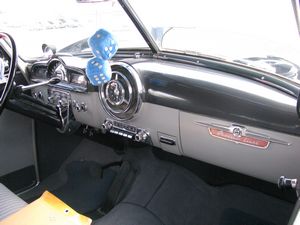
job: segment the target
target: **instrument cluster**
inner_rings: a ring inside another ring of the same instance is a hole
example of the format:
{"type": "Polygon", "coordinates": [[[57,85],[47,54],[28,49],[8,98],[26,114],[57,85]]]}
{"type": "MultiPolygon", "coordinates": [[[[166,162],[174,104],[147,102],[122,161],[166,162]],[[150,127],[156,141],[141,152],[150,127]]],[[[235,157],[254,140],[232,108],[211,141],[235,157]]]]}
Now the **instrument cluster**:
{"type": "Polygon", "coordinates": [[[68,88],[72,90],[77,87],[87,88],[88,82],[87,77],[86,79],[85,71],[78,68],[69,67],[64,64],[61,60],[57,59],[52,59],[49,63],[39,64],[41,63],[35,64],[33,65],[31,71],[31,79],[32,81],[39,80],[37,81],[43,80],[50,79],[54,77],[59,77],[61,80],[61,82],[55,86],[63,86],[65,90],[66,89],[69,89],[68,88]]]}

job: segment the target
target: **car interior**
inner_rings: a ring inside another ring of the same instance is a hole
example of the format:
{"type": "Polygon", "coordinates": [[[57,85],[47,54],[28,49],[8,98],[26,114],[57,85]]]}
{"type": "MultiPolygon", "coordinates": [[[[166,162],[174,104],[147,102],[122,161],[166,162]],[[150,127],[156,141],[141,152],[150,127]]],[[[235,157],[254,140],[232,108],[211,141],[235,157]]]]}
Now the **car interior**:
{"type": "MultiPolygon", "coordinates": [[[[38,199],[45,191],[49,191],[77,212],[91,218],[94,225],[291,225],[300,223],[300,203],[298,199],[300,191],[300,136],[300,66],[290,60],[273,56],[245,58],[231,61],[212,56],[172,50],[158,47],[156,39],[162,31],[165,43],[168,39],[167,34],[174,31],[178,39],[181,28],[156,28],[151,30],[141,20],[145,17],[139,14],[139,4],[126,0],[112,1],[72,1],[80,7],[108,4],[117,5],[132,22],[149,47],[122,48],[120,39],[119,46],[111,33],[101,29],[84,38],[65,46],[59,50],[48,44],[41,45],[42,57],[28,58],[18,53],[19,49],[17,35],[2,28],[0,23],[0,179],[0,223],[38,199]],[[263,69],[255,65],[264,65],[263,69]]],[[[292,1],[291,9],[297,16],[297,1],[292,1]]]]}

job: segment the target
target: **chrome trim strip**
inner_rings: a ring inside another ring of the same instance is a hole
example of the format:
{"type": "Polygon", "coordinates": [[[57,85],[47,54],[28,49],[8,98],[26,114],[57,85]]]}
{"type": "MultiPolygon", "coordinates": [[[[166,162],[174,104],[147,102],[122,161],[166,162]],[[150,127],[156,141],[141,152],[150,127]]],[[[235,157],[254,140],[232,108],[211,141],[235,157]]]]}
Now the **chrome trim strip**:
{"type": "Polygon", "coordinates": [[[242,136],[244,136],[252,138],[263,139],[272,143],[280,144],[281,145],[290,146],[291,144],[291,143],[273,138],[269,136],[262,134],[250,131],[245,127],[240,125],[232,124],[231,126],[227,126],[213,123],[207,123],[196,121],[195,122],[196,124],[205,127],[210,128],[214,128],[222,130],[228,132],[233,133],[233,130],[236,128],[240,128],[242,131],[242,136]]]}
{"type": "MultiPolygon", "coordinates": [[[[86,93],[87,91],[87,87],[80,86],[75,84],[69,83],[68,84],[66,83],[60,82],[62,83],[54,84],[47,84],[48,87],[56,88],[65,90],[75,92],[82,93],[86,93]]],[[[38,83],[48,81],[48,79],[32,79],[30,80],[34,83],[38,83]]]]}
{"type": "Polygon", "coordinates": [[[61,83],[54,85],[49,84],[48,86],[52,87],[59,88],[70,91],[74,92],[83,93],[87,92],[87,88],[85,87],[74,86],[71,84],[64,84],[62,83],[60,84],[61,83]]]}

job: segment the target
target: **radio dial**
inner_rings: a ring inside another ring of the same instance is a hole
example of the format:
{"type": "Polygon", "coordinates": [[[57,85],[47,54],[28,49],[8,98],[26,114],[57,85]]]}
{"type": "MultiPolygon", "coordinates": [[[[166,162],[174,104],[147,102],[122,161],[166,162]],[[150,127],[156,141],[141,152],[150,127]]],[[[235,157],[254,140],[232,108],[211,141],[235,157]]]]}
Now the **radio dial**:
{"type": "Polygon", "coordinates": [[[146,132],[143,130],[140,131],[136,134],[134,138],[135,138],[135,141],[140,142],[145,142],[146,141],[148,136],[147,132],[146,132]]]}
{"type": "Polygon", "coordinates": [[[112,129],[113,125],[114,124],[110,121],[105,121],[102,125],[101,127],[102,133],[106,133],[108,131],[112,129]]]}

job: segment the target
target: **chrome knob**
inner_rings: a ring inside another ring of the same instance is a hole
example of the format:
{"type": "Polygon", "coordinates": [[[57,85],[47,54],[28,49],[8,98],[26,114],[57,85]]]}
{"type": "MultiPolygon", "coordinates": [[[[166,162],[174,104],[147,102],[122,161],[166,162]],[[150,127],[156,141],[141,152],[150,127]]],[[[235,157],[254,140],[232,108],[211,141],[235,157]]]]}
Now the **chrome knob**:
{"type": "Polygon", "coordinates": [[[61,99],[59,101],[58,99],[58,104],[63,107],[67,105],[67,102],[61,99]]]}
{"type": "Polygon", "coordinates": [[[110,121],[108,120],[106,121],[102,124],[101,129],[102,133],[106,133],[108,131],[113,127],[113,123],[110,121]]]}
{"type": "Polygon", "coordinates": [[[82,109],[81,108],[81,107],[77,102],[74,107],[79,113],[82,109]]]}
{"type": "Polygon", "coordinates": [[[54,102],[54,97],[52,96],[50,96],[47,98],[49,103],[53,104],[54,102]]]}
{"type": "Polygon", "coordinates": [[[86,104],[83,102],[81,104],[81,110],[84,112],[86,112],[88,108],[86,104]]]}
{"type": "Polygon", "coordinates": [[[142,130],[140,131],[135,135],[134,140],[138,142],[144,142],[146,141],[148,137],[148,133],[146,131],[142,130]]]}
{"type": "Polygon", "coordinates": [[[37,97],[38,95],[38,98],[42,100],[43,99],[43,95],[41,91],[39,91],[37,97]]]}
{"type": "Polygon", "coordinates": [[[82,106],[75,100],[73,100],[72,103],[73,108],[75,108],[75,110],[79,112],[82,111],[82,106]]]}

